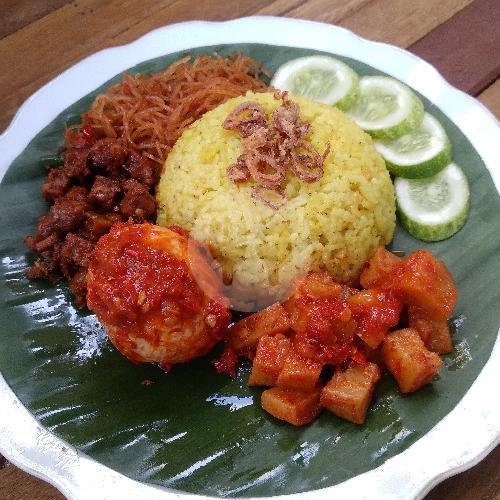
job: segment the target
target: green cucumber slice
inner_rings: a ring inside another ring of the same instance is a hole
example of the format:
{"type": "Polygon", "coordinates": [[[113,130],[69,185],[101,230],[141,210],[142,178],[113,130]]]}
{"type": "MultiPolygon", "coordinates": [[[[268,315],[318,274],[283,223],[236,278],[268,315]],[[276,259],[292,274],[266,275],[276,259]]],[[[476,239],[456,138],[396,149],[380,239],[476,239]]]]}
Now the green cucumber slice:
{"type": "Polygon", "coordinates": [[[423,120],[424,108],[422,102],[406,85],[390,77],[378,76],[367,76],[361,78],[359,82],[360,95],[356,104],[348,113],[360,127],[375,138],[383,140],[391,140],[396,139],[408,133],[419,126],[423,120]]]}
{"type": "Polygon", "coordinates": [[[271,86],[291,93],[291,94],[303,96],[315,101],[336,106],[342,110],[348,109],[354,105],[358,98],[359,92],[359,79],[357,74],[346,64],[332,57],[317,55],[297,58],[287,62],[278,68],[271,81],[271,86]]]}
{"type": "Polygon", "coordinates": [[[398,177],[394,182],[398,213],[401,223],[410,234],[423,241],[429,242],[443,240],[450,237],[462,228],[467,219],[469,208],[469,189],[467,179],[462,170],[455,163],[451,163],[437,174],[431,177],[423,179],[410,179],[398,177]]]}
{"type": "Polygon", "coordinates": [[[425,112],[421,126],[396,139],[388,141],[374,140],[375,147],[385,160],[388,169],[394,176],[409,178],[421,178],[433,176],[447,166],[451,161],[451,145],[444,129],[436,118],[425,112]]]}

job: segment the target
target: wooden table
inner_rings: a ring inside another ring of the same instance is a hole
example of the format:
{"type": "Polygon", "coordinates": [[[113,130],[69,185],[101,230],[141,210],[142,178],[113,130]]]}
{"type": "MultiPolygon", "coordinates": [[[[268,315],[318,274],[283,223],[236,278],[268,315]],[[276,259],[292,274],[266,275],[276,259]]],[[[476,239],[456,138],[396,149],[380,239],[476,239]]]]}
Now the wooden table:
{"type": "MultiPolygon", "coordinates": [[[[21,0],[2,0],[0,10],[0,133],[7,127],[16,110],[28,96],[63,70],[97,50],[129,42],[157,27],[176,22],[195,19],[222,20],[251,15],[273,15],[308,19],[341,25],[364,37],[403,47],[421,56],[435,66],[452,84],[476,97],[500,118],[500,8],[498,0],[328,0],[140,0],[47,0],[43,1],[21,0]]],[[[468,471],[444,481],[425,498],[435,500],[500,498],[500,446],[481,463],[468,471]]],[[[59,499],[63,496],[51,486],[27,474],[0,458],[0,488],[0,500],[15,499],[59,499]]]]}

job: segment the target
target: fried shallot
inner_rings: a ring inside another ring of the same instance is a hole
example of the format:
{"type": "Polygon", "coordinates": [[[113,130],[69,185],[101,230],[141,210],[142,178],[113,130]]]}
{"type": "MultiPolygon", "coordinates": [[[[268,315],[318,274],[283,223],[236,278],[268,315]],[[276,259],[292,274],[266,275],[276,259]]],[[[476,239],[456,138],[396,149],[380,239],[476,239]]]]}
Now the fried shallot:
{"type": "Polygon", "coordinates": [[[282,101],[282,105],[273,112],[270,122],[266,122],[265,109],[259,104],[252,101],[245,102],[236,107],[227,117],[222,125],[224,129],[237,131],[242,139],[242,152],[235,163],[228,166],[227,171],[228,176],[234,183],[242,183],[252,178],[256,184],[252,187],[251,195],[277,211],[287,202],[284,192],[284,182],[288,171],[306,183],[316,182],[322,177],[324,162],[330,151],[329,144],[322,155],[305,139],[310,129],[310,124],[300,119],[298,105],[288,98],[287,92],[278,92],[274,94],[275,99],[282,101]]]}

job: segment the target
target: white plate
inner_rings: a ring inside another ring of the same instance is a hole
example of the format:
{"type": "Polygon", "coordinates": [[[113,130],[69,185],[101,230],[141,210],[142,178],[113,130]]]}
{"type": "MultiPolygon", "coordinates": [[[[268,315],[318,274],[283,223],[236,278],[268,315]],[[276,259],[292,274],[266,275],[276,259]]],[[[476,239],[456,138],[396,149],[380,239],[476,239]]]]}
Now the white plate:
{"type": "MultiPolygon", "coordinates": [[[[34,136],[64,109],[117,74],[143,61],[182,50],[209,45],[239,43],[261,43],[329,51],[364,62],[409,84],[440,108],[470,140],[491,173],[496,187],[500,191],[500,171],[498,167],[500,132],[497,121],[480,103],[449,85],[433,67],[410,53],[389,45],[367,41],[344,29],[329,25],[285,18],[253,17],[221,23],[197,22],[182,23],[158,29],[127,45],[98,52],[75,65],[47,84],[25,102],[4,134],[0,135],[0,180],[14,158],[18,156],[34,136]]],[[[473,466],[500,442],[500,400],[497,396],[500,379],[500,342],[497,338],[491,357],[472,386],[457,406],[429,432],[405,451],[387,461],[381,466],[335,486],[302,494],[290,495],[285,498],[368,498],[372,500],[391,498],[421,498],[435,485],[445,478],[473,466]]],[[[0,452],[16,465],[50,482],[70,498],[80,499],[169,498],[201,498],[134,481],[100,464],[73,448],[40,425],[21,403],[0,375],[0,452]]]]}

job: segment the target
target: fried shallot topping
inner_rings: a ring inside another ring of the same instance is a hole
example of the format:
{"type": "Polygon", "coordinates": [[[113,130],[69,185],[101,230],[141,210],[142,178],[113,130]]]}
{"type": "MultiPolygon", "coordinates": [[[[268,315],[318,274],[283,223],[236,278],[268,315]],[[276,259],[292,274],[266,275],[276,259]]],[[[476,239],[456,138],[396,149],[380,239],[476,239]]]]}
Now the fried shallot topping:
{"type": "Polygon", "coordinates": [[[301,180],[308,183],[316,182],[322,177],[324,162],[330,150],[329,144],[322,155],[309,143],[304,140],[310,129],[310,124],[300,119],[298,105],[289,99],[287,93],[275,91],[274,98],[283,102],[273,113],[270,122],[266,122],[265,111],[261,105],[252,101],[243,102],[231,112],[222,124],[223,128],[237,131],[242,139],[242,153],[234,164],[229,165],[227,172],[230,179],[236,183],[247,182],[251,177],[256,183],[251,192],[252,196],[276,210],[282,207],[286,202],[283,184],[288,170],[301,180]]]}

